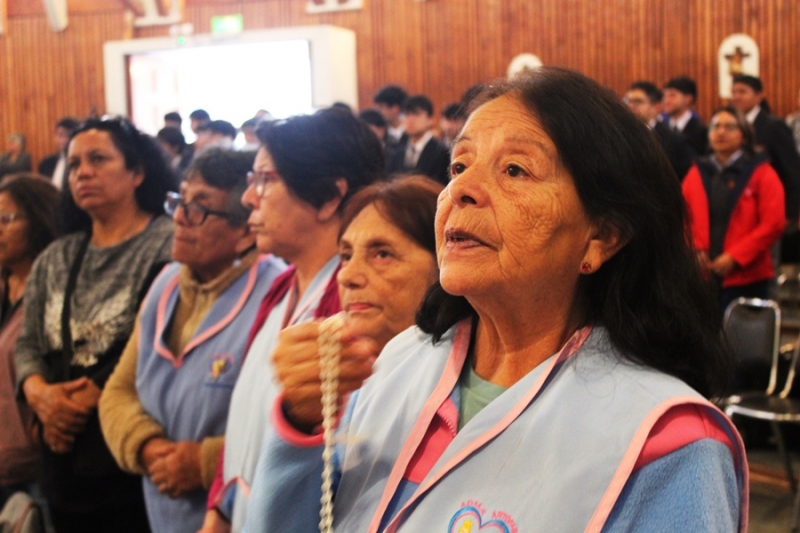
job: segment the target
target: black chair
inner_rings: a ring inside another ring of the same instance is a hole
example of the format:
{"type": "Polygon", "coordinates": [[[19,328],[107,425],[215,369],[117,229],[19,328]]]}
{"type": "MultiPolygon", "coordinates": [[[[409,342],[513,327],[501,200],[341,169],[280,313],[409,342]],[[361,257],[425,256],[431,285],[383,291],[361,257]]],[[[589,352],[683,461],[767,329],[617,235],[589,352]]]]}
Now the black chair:
{"type": "Polygon", "coordinates": [[[762,391],[750,390],[738,393],[722,400],[725,412],[730,418],[735,415],[769,422],[779,451],[783,459],[786,473],[792,492],[796,493],[793,511],[792,531],[796,531],[800,512],[800,496],[794,476],[791,462],[780,427],[780,423],[800,423],[800,400],[789,398],[795,375],[795,371],[800,351],[800,339],[795,343],[783,386],[778,390],[780,354],[780,335],[781,313],[776,301],[739,298],[726,308],[723,328],[737,364],[738,384],[746,381],[743,376],[751,378],[750,382],[759,383],[758,377],[754,376],[760,369],[762,374],[768,368],[768,377],[760,382],[766,382],[766,389],[762,391]]]}

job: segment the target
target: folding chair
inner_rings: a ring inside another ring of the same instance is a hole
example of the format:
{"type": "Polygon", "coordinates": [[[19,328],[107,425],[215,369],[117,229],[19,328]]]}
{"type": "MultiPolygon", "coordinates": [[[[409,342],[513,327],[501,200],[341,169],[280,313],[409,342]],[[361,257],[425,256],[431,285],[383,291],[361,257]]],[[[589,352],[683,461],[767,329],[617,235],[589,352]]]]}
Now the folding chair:
{"type": "Polygon", "coordinates": [[[778,369],[780,358],[780,333],[781,313],[776,301],[740,298],[728,306],[725,313],[724,328],[731,349],[741,370],[757,369],[759,362],[763,368],[765,361],[769,361],[769,374],[766,390],[741,392],[723,400],[725,413],[730,417],[734,415],[762,420],[769,422],[776,440],[778,449],[783,459],[787,477],[792,491],[796,494],[793,510],[792,531],[796,531],[800,512],[800,495],[793,473],[791,459],[788,454],[779,423],[800,423],[800,401],[788,397],[794,381],[797,362],[800,357],[800,336],[795,344],[785,382],[778,392],[778,369]]]}

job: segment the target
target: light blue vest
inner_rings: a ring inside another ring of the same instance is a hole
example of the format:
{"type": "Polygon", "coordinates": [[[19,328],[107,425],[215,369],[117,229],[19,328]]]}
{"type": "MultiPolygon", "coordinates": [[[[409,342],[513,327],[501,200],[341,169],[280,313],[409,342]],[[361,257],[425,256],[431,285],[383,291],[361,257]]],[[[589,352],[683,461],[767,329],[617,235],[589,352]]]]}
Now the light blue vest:
{"type": "MultiPolygon", "coordinates": [[[[746,462],[740,440],[729,420],[681,380],[626,362],[611,344],[604,329],[596,327],[576,353],[563,360],[558,354],[540,365],[486,407],[463,428],[441,456],[406,507],[389,525],[386,531],[509,532],[600,531],[625,484],[654,422],[673,405],[695,404],[712,411],[738,448],[737,465],[742,512],[746,514],[746,462]]],[[[335,516],[337,531],[376,531],[384,511],[435,410],[453,389],[467,354],[451,347],[469,344],[469,325],[462,322],[456,333],[434,347],[418,330],[409,330],[392,340],[380,356],[376,373],[359,392],[343,435],[342,479],[336,494],[335,516]]]]}
{"type": "MultiPolygon", "coordinates": [[[[250,327],[259,305],[275,279],[287,267],[282,261],[266,255],[258,260],[220,295],[179,357],[172,354],[165,344],[165,331],[169,325],[179,297],[179,263],[171,263],[155,280],[141,311],[139,346],[136,385],[139,398],[144,410],[163,427],[167,438],[174,441],[200,441],[205,438],[224,434],[231,394],[240,371],[250,327]]],[[[208,491],[198,490],[174,500],[160,493],[145,476],[143,482],[148,515],[153,531],[196,532],[202,525],[208,491]]]]}

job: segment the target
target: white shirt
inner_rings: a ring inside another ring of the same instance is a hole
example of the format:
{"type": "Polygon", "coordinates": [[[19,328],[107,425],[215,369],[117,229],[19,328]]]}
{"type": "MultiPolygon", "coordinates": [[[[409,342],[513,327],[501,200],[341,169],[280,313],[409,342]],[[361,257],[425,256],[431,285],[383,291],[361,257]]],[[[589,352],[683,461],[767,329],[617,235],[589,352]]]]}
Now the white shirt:
{"type": "Polygon", "coordinates": [[[683,132],[686,126],[691,119],[692,118],[692,114],[691,110],[686,110],[681,116],[676,119],[671,117],[669,121],[669,125],[671,129],[677,128],[679,132],[683,132]]]}
{"type": "Polygon", "coordinates": [[[748,123],[752,125],[757,117],[761,109],[760,105],[757,105],[746,114],[745,117],[748,122],[748,123]]]}
{"type": "Polygon", "coordinates": [[[409,142],[406,149],[405,162],[405,166],[409,168],[414,168],[417,164],[422,151],[432,137],[432,132],[428,131],[416,142],[414,143],[409,142]]]}
{"type": "Polygon", "coordinates": [[[399,126],[395,127],[391,126],[392,125],[387,125],[387,136],[392,138],[395,142],[399,141],[405,132],[405,128],[403,123],[401,122],[399,126]]]}
{"type": "Polygon", "coordinates": [[[61,190],[62,186],[63,178],[65,173],[66,167],[66,156],[62,151],[59,155],[58,160],[51,178],[52,183],[54,184],[57,189],[61,190]]]}

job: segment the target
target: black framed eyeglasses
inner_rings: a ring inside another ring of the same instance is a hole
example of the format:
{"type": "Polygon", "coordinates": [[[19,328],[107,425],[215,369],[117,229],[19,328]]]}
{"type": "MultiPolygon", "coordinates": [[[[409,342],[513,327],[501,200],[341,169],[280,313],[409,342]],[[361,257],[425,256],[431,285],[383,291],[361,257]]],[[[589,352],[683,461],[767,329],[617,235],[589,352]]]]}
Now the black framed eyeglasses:
{"type": "Polygon", "coordinates": [[[265,192],[267,183],[279,179],[279,174],[274,171],[262,171],[252,171],[247,173],[247,181],[248,187],[253,186],[258,197],[262,197],[265,192]]]}
{"type": "Polygon", "coordinates": [[[167,214],[174,217],[179,207],[182,207],[184,211],[184,216],[189,225],[194,226],[198,226],[203,224],[209,215],[213,215],[227,219],[231,219],[231,214],[227,212],[212,210],[205,207],[195,202],[185,202],[179,193],[173,192],[167,192],[164,208],[167,214]]]}

